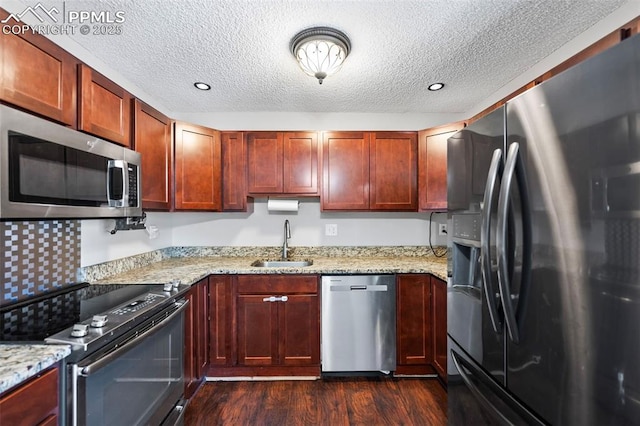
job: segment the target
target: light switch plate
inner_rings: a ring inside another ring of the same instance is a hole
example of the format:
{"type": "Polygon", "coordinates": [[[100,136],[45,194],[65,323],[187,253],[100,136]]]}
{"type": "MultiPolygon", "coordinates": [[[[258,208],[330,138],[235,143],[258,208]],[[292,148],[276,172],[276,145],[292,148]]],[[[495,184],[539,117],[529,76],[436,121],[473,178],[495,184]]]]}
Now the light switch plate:
{"type": "Polygon", "coordinates": [[[338,234],[337,224],[326,224],[325,227],[325,235],[328,236],[337,236],[338,234]]]}

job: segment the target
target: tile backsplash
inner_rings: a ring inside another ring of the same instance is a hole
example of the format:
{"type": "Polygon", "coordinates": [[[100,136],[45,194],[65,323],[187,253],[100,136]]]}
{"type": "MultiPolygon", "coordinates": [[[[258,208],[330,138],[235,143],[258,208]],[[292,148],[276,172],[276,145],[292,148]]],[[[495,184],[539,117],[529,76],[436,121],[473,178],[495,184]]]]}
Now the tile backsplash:
{"type": "Polygon", "coordinates": [[[0,305],[4,305],[24,299],[54,289],[60,288],[77,282],[77,274],[80,267],[80,220],[48,220],[46,221],[16,221],[0,222],[0,232],[2,236],[2,249],[0,253],[0,265],[3,282],[2,295],[0,305]]]}

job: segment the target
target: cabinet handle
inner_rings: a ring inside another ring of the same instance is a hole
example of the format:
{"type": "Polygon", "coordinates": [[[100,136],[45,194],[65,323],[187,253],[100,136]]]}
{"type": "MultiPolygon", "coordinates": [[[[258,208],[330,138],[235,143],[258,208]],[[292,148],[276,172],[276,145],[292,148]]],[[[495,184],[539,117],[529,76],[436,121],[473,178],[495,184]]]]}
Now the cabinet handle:
{"type": "Polygon", "coordinates": [[[288,297],[287,295],[279,297],[273,296],[263,298],[263,302],[276,302],[281,301],[279,302],[284,302],[288,301],[288,297]]]}

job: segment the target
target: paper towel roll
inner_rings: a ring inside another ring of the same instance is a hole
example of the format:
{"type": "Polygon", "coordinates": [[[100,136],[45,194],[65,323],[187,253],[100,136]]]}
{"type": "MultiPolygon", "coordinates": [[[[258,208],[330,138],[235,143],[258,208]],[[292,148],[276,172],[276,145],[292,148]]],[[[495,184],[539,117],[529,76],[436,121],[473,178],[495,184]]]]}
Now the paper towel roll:
{"type": "Polygon", "coordinates": [[[293,199],[272,199],[268,199],[267,207],[268,211],[280,211],[297,212],[299,204],[298,200],[293,199]]]}

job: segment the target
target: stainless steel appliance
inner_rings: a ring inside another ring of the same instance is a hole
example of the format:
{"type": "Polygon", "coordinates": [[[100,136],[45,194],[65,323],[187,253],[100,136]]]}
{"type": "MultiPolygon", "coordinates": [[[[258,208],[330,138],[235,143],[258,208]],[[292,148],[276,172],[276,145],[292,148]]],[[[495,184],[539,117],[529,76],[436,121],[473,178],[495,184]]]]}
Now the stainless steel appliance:
{"type": "Polygon", "coordinates": [[[640,424],[640,261],[640,102],[640,38],[636,36],[570,69],[507,102],[505,106],[454,135],[448,142],[448,186],[452,272],[448,284],[449,375],[448,382],[449,423],[453,425],[472,424],[556,424],[571,425],[640,424]]]}
{"type": "Polygon", "coordinates": [[[0,219],[137,217],[142,215],[141,195],[141,156],[134,151],[0,104],[0,219]]]}
{"type": "Polygon", "coordinates": [[[184,384],[184,310],[188,303],[183,296],[189,286],[168,283],[167,285],[155,285],[75,286],[1,308],[2,340],[13,341],[36,341],[44,339],[48,343],[65,343],[72,346],[72,354],[64,360],[61,378],[61,420],[68,425],[155,424],[170,425],[181,424],[185,404],[183,400],[184,384]]]}
{"type": "Polygon", "coordinates": [[[380,371],[387,374],[396,369],[396,305],[395,275],[342,275],[340,276],[323,276],[321,280],[322,285],[321,332],[321,361],[323,373],[364,372],[380,371]]]}

